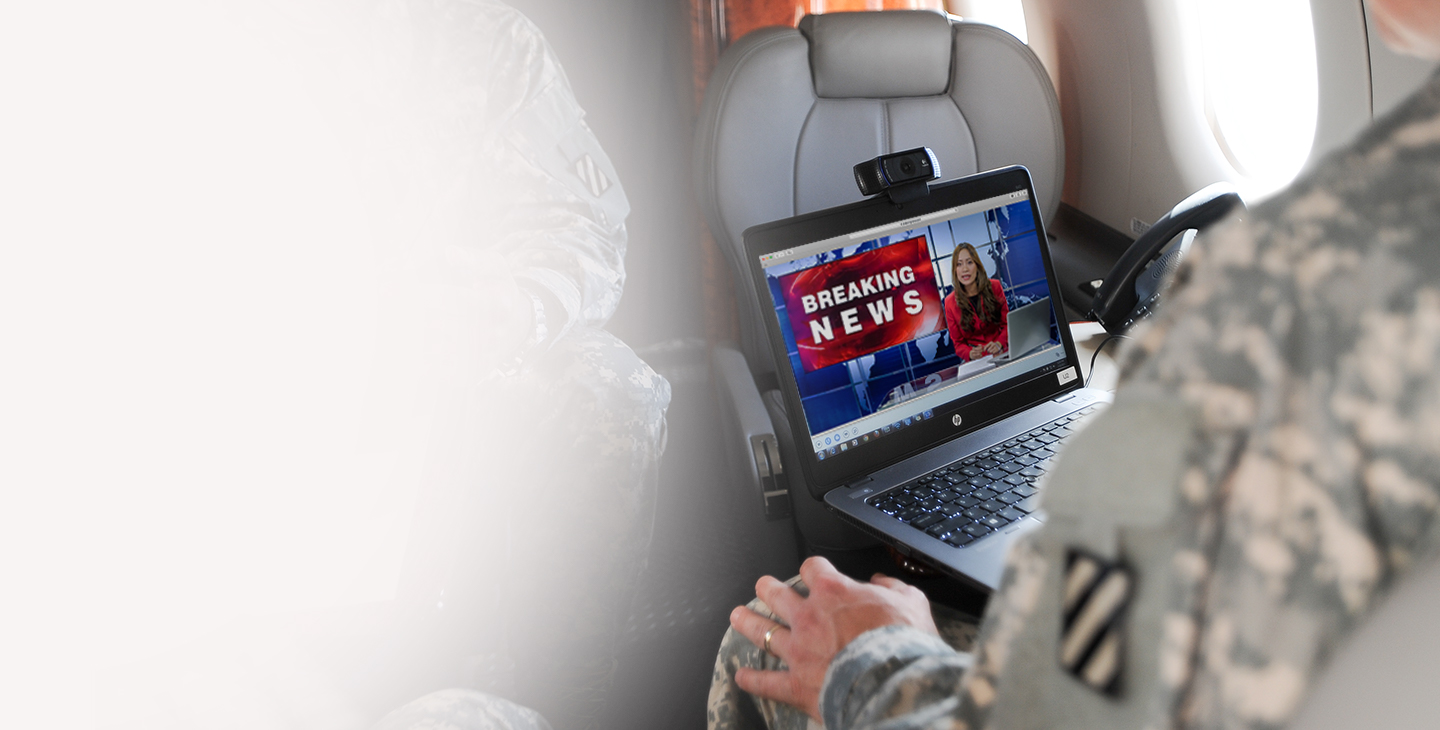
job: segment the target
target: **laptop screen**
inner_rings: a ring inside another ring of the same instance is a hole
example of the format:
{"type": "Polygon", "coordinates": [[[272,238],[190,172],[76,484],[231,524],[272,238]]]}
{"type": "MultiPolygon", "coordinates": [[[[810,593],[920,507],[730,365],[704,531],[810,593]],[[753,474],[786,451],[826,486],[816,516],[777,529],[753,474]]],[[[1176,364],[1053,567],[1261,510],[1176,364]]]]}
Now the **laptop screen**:
{"type": "Polygon", "coordinates": [[[795,435],[800,449],[806,436],[817,460],[824,461],[856,449],[870,450],[949,410],[945,406],[1012,381],[1063,369],[1066,358],[1040,238],[1027,188],[921,214],[896,222],[824,238],[758,256],[809,432],[795,435]]]}

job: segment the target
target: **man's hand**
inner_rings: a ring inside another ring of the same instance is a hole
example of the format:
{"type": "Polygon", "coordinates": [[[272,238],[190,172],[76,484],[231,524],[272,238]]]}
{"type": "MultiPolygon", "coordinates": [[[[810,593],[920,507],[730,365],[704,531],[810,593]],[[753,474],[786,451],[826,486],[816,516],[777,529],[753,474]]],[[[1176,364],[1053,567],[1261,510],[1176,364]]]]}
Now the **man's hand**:
{"type": "MultiPolygon", "coordinates": [[[[756,584],[756,593],[785,623],[771,633],[768,649],[788,665],[788,671],[764,671],[742,668],[736,672],[736,683],[744,690],[758,696],[790,704],[820,720],[819,698],[825,674],[834,655],[866,631],[890,625],[907,625],[938,635],[927,600],[920,590],[894,578],[876,574],[868,584],[859,583],[838,572],[825,558],[811,557],[802,566],[799,573],[811,592],[807,598],[771,576],[762,577],[756,584]]],[[[731,626],[758,647],[765,647],[765,636],[777,623],[742,606],[731,612],[731,626]]]]}

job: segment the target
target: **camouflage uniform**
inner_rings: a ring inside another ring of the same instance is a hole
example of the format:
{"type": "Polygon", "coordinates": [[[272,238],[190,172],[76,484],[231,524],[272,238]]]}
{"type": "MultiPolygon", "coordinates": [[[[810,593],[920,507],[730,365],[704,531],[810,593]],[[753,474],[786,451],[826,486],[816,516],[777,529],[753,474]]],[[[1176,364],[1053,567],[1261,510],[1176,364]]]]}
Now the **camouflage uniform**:
{"type": "MultiPolygon", "coordinates": [[[[462,685],[501,691],[542,712],[558,730],[592,726],[614,673],[616,646],[650,539],[670,386],[623,343],[602,329],[618,305],[623,285],[628,203],[610,162],[590,130],[555,56],[533,23],[495,0],[222,2],[225,24],[190,28],[186,12],[155,32],[168,36],[181,29],[196,47],[216,36],[226,74],[206,80],[277,105],[256,112],[263,140],[326,151],[346,218],[329,218],[338,207],[233,210],[319,241],[293,253],[308,258],[338,252],[335,277],[375,272],[376,280],[360,282],[375,309],[354,316],[375,341],[373,391],[356,404],[358,438],[397,455],[388,492],[420,491],[415,515],[394,515],[396,529],[412,523],[396,602],[364,637],[362,665],[380,665],[383,687],[368,666],[344,674],[293,661],[310,637],[294,637],[286,647],[253,641],[226,643],[207,664],[224,669],[173,682],[165,669],[145,672],[138,721],[110,717],[119,726],[186,727],[213,725],[214,717],[273,715],[276,725],[313,727],[322,720],[346,726],[386,699],[350,697],[332,675],[358,676],[377,697],[462,685]],[[524,337],[501,325],[529,320],[537,325],[524,337]],[[276,94],[245,93],[262,85],[276,94]]],[[[468,689],[431,695],[391,715],[381,726],[461,727],[489,721],[546,726],[535,712],[493,702],[468,689]]],[[[347,507],[382,509],[402,498],[360,492],[347,507]]],[[[186,143],[169,154],[204,159],[186,143]]],[[[316,302],[325,300],[327,282],[316,282],[316,302]]]]}
{"type": "Polygon", "coordinates": [[[917,631],[892,627],[867,633],[842,650],[830,667],[821,701],[826,727],[946,728],[1075,727],[1281,727],[1294,716],[1315,676],[1380,597],[1436,552],[1440,463],[1440,244],[1440,77],[1283,193],[1254,209],[1246,222],[1213,233],[1196,246],[1176,300],[1125,354],[1126,378],[1114,405],[1067,448],[1046,489],[1047,526],[1014,547],[1005,581],[989,606],[972,662],[917,631]],[[1069,559],[1073,550],[1119,569],[1132,580],[1127,606],[1117,614],[1114,694],[1097,691],[1060,666],[1069,559]]]}
{"type": "Polygon", "coordinates": [[[389,714],[376,725],[372,730],[487,730],[551,730],[550,725],[538,713],[505,700],[473,690],[451,689],[429,694],[389,714]]]}

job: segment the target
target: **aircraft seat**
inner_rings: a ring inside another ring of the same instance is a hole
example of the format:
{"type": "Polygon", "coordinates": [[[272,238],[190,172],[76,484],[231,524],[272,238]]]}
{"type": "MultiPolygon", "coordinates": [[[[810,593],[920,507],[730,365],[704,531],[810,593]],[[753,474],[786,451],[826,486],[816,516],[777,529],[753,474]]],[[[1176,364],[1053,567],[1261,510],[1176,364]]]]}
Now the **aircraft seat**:
{"type": "Polygon", "coordinates": [[[750,33],[725,50],[707,88],[698,123],[696,151],[697,192],[711,232],[733,269],[739,310],[740,343],[716,350],[712,362],[738,479],[751,484],[772,520],[793,511],[801,532],[812,547],[843,549],[874,545],[874,541],[832,518],[801,478],[778,391],[755,290],[743,258],[742,232],[749,226],[860,200],[851,167],[882,154],[927,145],[937,154],[944,180],[1017,163],[1030,169],[1043,217],[1049,221],[1057,211],[1065,167],[1059,103],[1047,72],[1030,48],[1000,29],[927,11],[878,11],[805,16],[797,28],[771,27],[750,33]]]}

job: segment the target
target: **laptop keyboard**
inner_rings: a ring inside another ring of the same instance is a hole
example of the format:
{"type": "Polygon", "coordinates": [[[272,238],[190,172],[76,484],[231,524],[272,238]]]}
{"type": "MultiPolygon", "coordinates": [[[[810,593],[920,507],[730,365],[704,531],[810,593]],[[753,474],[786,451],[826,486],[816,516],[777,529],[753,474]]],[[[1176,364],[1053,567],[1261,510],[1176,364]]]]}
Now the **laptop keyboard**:
{"type": "Polygon", "coordinates": [[[1092,405],[1077,412],[1057,419],[1013,439],[978,452],[902,486],[868,498],[867,502],[884,513],[955,547],[964,547],[1004,529],[1006,525],[1020,520],[1038,508],[1036,482],[1043,474],[1077,422],[1086,418],[1102,406],[1092,405]]]}

